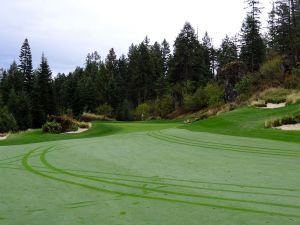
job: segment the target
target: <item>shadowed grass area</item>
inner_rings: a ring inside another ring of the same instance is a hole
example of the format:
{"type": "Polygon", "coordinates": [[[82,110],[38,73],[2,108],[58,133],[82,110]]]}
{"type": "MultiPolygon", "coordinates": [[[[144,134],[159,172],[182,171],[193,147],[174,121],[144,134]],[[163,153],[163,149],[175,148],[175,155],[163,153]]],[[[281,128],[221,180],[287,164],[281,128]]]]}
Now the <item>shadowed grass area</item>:
{"type": "Polygon", "coordinates": [[[183,128],[193,131],[197,131],[239,136],[251,137],[285,141],[300,142],[300,131],[285,131],[269,128],[264,128],[264,124],[266,120],[273,118],[281,117],[287,115],[292,115],[300,110],[300,105],[298,102],[297,104],[289,105],[287,107],[275,109],[262,109],[251,107],[246,107],[242,108],[217,116],[204,120],[198,121],[192,124],[183,126],[183,128]]]}

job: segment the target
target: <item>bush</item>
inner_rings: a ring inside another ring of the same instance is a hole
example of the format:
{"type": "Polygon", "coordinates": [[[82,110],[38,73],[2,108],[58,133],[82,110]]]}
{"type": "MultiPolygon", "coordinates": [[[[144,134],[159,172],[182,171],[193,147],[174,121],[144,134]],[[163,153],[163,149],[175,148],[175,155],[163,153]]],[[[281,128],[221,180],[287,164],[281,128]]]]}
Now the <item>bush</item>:
{"type": "Polygon", "coordinates": [[[204,88],[201,87],[197,89],[193,96],[193,98],[195,102],[195,104],[197,108],[197,110],[207,107],[208,105],[209,98],[204,88]]]}
{"type": "Polygon", "coordinates": [[[162,118],[166,118],[168,114],[169,114],[174,110],[174,106],[172,97],[169,95],[167,95],[161,98],[162,99],[157,99],[154,104],[154,106],[155,114],[161,117],[162,118]]]}
{"type": "Polygon", "coordinates": [[[259,97],[267,103],[272,103],[276,104],[284,102],[286,102],[287,97],[291,92],[292,91],[282,88],[270,88],[260,93],[259,97]]]}
{"type": "Polygon", "coordinates": [[[300,77],[298,77],[294,75],[288,75],[290,76],[286,76],[283,82],[283,86],[288,89],[299,89],[300,87],[300,77]]]}
{"type": "Polygon", "coordinates": [[[149,118],[151,114],[152,108],[152,106],[148,103],[143,103],[139,105],[138,105],[136,109],[135,110],[135,118],[138,120],[144,120],[149,118]]]}
{"type": "Polygon", "coordinates": [[[286,100],[287,104],[293,104],[299,101],[300,101],[300,91],[294,91],[294,92],[287,96],[286,100]]]}
{"type": "Polygon", "coordinates": [[[113,109],[110,105],[106,104],[104,104],[96,108],[96,113],[100,115],[104,115],[110,117],[112,116],[113,109]]]}
{"type": "Polygon", "coordinates": [[[197,111],[204,108],[208,106],[209,97],[208,96],[205,92],[205,89],[201,87],[199,87],[193,95],[185,95],[184,97],[183,106],[186,111],[197,111]]]}
{"type": "Polygon", "coordinates": [[[122,121],[129,121],[133,120],[134,116],[133,114],[134,114],[132,109],[132,105],[130,103],[126,98],[119,106],[117,109],[117,112],[116,119],[122,121]]]}
{"type": "Polygon", "coordinates": [[[204,90],[207,96],[208,100],[208,106],[215,106],[219,104],[224,102],[224,91],[222,87],[216,83],[208,83],[204,90]]]}
{"type": "Polygon", "coordinates": [[[62,127],[60,123],[56,122],[46,122],[42,127],[43,132],[57,134],[62,133],[62,127]]]}
{"type": "Polygon", "coordinates": [[[253,81],[254,80],[252,75],[247,75],[243,77],[235,86],[235,90],[239,95],[244,94],[249,94],[251,92],[253,81]]]}
{"type": "Polygon", "coordinates": [[[282,57],[276,56],[275,57],[267,61],[262,65],[260,70],[261,74],[264,78],[272,80],[273,79],[277,79],[284,75],[283,74],[284,71],[282,67],[283,63],[282,57]]]}
{"type": "Polygon", "coordinates": [[[11,113],[8,112],[7,108],[4,108],[0,109],[0,133],[5,133],[18,130],[17,129],[17,125],[16,121],[11,113]]]}
{"type": "Polygon", "coordinates": [[[78,129],[77,121],[72,118],[68,116],[49,116],[47,122],[55,122],[60,124],[62,128],[62,132],[67,132],[79,130],[78,129]]]}
{"type": "Polygon", "coordinates": [[[198,109],[198,108],[193,95],[185,95],[183,99],[183,107],[185,111],[194,111],[198,109]]]}
{"type": "Polygon", "coordinates": [[[82,114],[80,118],[81,120],[85,122],[98,121],[104,121],[111,120],[105,115],[99,115],[91,113],[86,113],[86,112],[82,114]]]}
{"type": "Polygon", "coordinates": [[[76,122],[76,124],[79,128],[86,129],[90,128],[90,124],[85,122],[76,122]]]}
{"type": "Polygon", "coordinates": [[[300,114],[296,114],[298,115],[288,115],[281,118],[273,118],[269,120],[265,121],[265,127],[268,128],[276,127],[284,125],[300,123],[300,114]]]}

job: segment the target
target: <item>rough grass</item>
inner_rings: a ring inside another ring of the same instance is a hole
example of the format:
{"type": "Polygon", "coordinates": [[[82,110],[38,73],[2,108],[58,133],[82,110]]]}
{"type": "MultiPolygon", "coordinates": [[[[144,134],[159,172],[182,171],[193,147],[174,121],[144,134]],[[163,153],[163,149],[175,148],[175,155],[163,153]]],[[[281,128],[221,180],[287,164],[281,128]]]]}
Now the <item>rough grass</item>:
{"type": "Polygon", "coordinates": [[[285,102],[288,104],[292,104],[297,103],[300,99],[300,91],[298,90],[279,88],[269,88],[252,97],[250,101],[251,101],[251,105],[258,106],[256,107],[261,107],[267,104],[268,103],[272,103],[276,104],[280,103],[285,102]]]}

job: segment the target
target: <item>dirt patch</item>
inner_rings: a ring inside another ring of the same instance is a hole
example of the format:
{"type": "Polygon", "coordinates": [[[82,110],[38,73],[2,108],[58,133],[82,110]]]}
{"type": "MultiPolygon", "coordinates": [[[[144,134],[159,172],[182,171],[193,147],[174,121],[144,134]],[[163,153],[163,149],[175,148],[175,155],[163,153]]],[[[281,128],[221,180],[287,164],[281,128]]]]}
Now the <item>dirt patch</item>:
{"type": "Polygon", "coordinates": [[[284,130],[289,131],[287,130],[294,131],[300,131],[300,123],[298,123],[296,124],[283,125],[281,126],[276,127],[274,128],[284,130]]]}

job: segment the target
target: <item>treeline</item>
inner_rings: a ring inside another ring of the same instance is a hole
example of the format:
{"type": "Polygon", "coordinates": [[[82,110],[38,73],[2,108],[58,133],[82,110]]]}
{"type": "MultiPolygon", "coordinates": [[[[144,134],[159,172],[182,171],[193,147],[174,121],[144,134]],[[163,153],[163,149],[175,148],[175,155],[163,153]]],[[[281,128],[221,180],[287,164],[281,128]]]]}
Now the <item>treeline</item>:
{"type": "MultiPolygon", "coordinates": [[[[40,127],[46,120],[48,115],[72,114],[78,116],[85,112],[102,114],[122,120],[144,119],[150,117],[156,117],[165,118],[173,112],[194,111],[208,107],[245,98],[258,89],[268,86],[284,85],[288,88],[299,88],[300,70],[299,66],[300,44],[300,19],[299,0],[284,0],[274,2],[272,10],[269,14],[268,29],[267,34],[262,34],[260,17],[261,11],[259,0],[248,0],[248,10],[239,35],[232,37],[225,36],[219,49],[214,47],[207,32],[201,39],[188,21],[178,35],[174,43],[172,53],[169,44],[166,40],[152,44],[147,36],[140,44],[132,44],[129,48],[128,54],[117,57],[112,47],[104,60],[96,51],[87,55],[84,67],[78,67],[72,72],[68,74],[59,74],[53,78],[46,56],[42,55],[40,66],[33,71],[31,51],[27,38],[22,45],[19,62],[13,62],[9,69],[2,71],[0,87],[1,107],[0,115],[7,120],[15,121],[10,129],[24,130],[31,127],[40,127]]],[[[1,127],[10,126],[6,124],[1,127]]]]}

